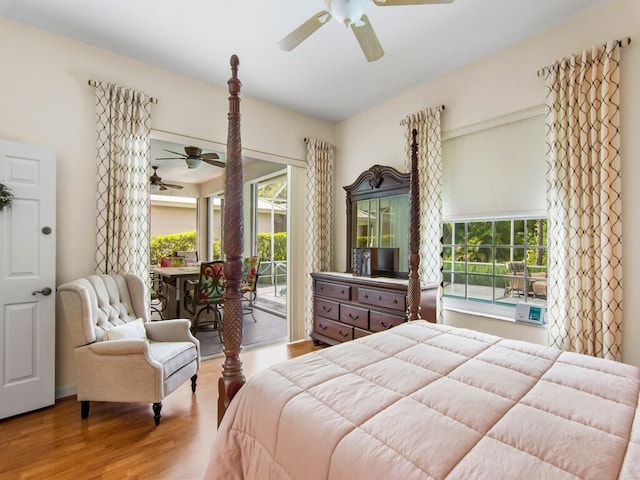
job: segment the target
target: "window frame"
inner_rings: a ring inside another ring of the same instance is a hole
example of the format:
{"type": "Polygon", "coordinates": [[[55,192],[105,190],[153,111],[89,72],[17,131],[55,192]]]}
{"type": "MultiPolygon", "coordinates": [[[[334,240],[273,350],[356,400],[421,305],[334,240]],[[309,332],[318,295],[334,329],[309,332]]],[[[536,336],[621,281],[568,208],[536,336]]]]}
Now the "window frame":
{"type": "MultiPolygon", "coordinates": [[[[510,260],[526,260],[528,251],[542,250],[542,256],[546,259],[548,248],[547,234],[548,224],[546,212],[529,212],[525,214],[493,215],[478,217],[459,217],[442,219],[442,228],[441,248],[443,281],[443,307],[448,310],[497,318],[513,320],[516,304],[523,302],[546,307],[546,298],[530,297],[527,288],[533,275],[524,275],[525,293],[513,300],[503,300],[506,296],[496,297],[496,289],[506,288],[506,283],[509,278],[508,272],[501,273],[497,267],[504,264],[505,260],[497,261],[496,254],[499,249],[510,249],[510,260]],[[469,247],[474,248],[487,248],[491,250],[490,258],[491,273],[470,272],[469,265],[488,262],[469,262],[469,247]],[[475,298],[469,295],[469,275],[474,275],[491,277],[489,288],[492,289],[491,299],[485,298],[475,298]],[[468,236],[469,224],[478,222],[491,222],[491,243],[470,244],[468,236]],[[528,243],[527,236],[528,222],[544,220],[543,235],[543,244],[528,243]],[[510,221],[510,244],[497,243],[496,232],[496,222],[510,221]],[[463,294],[447,294],[445,280],[458,279],[463,278],[464,290],[463,294]],[[521,243],[517,242],[514,236],[514,223],[524,221],[521,243]],[[457,224],[463,224],[464,232],[463,243],[457,240],[455,234],[457,224]],[[464,249],[463,260],[454,260],[456,249],[464,249]],[[523,258],[514,258],[513,252],[521,250],[523,258]],[[459,271],[455,265],[463,263],[463,270],[459,271]],[[445,227],[450,224],[450,239],[445,227]],[[444,270],[447,263],[451,264],[448,270],[444,270]],[[447,248],[450,252],[447,260],[447,248]]],[[[546,273],[548,266],[546,260],[539,270],[546,273]]],[[[529,265],[525,271],[533,267],[538,270],[535,266],[529,265]]]]}

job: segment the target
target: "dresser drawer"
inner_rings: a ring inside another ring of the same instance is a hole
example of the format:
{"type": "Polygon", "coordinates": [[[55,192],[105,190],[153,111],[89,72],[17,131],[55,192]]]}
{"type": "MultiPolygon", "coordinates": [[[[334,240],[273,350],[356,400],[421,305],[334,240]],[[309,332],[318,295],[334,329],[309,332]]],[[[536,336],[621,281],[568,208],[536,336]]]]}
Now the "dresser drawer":
{"type": "Polygon", "coordinates": [[[344,323],[365,329],[369,329],[369,310],[364,308],[360,308],[352,306],[342,304],[340,308],[340,321],[344,323]]]}
{"type": "Polygon", "coordinates": [[[363,330],[358,328],[354,328],[354,339],[356,339],[364,337],[372,334],[373,332],[367,330],[363,330]]]}
{"type": "Polygon", "coordinates": [[[370,330],[374,332],[386,330],[406,321],[405,316],[396,316],[374,311],[370,311],[370,330]]]}
{"type": "Polygon", "coordinates": [[[319,334],[341,342],[348,341],[353,339],[353,327],[337,322],[320,317],[315,316],[314,325],[314,331],[319,334]]]}
{"type": "Polygon", "coordinates": [[[360,288],[358,291],[358,302],[365,304],[387,308],[402,311],[402,312],[406,311],[406,294],[403,293],[387,292],[379,290],[360,288]]]}
{"type": "Polygon", "coordinates": [[[316,315],[335,320],[339,320],[340,316],[339,311],[339,303],[319,298],[316,298],[314,302],[314,310],[316,315]]]}
{"type": "Polygon", "coordinates": [[[315,293],[319,295],[326,296],[337,299],[342,300],[350,300],[351,287],[347,285],[337,284],[319,281],[315,282],[315,293]]]}

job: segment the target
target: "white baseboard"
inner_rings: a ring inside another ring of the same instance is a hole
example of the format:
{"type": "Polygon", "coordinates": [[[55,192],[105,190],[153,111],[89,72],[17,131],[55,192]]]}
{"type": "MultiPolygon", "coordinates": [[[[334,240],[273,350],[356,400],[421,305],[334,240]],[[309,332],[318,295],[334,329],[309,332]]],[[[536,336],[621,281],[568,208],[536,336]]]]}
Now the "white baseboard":
{"type": "Polygon", "coordinates": [[[76,387],[75,385],[72,385],[63,387],[59,388],[56,388],[55,393],[55,398],[58,399],[76,395],[76,387]]]}

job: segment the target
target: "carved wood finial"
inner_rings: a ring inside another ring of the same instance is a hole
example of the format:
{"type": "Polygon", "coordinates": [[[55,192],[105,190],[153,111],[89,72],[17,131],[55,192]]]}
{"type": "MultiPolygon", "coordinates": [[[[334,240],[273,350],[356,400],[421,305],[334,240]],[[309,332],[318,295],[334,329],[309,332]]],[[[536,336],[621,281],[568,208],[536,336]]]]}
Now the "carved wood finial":
{"type": "Polygon", "coordinates": [[[420,215],[419,192],[418,153],[417,130],[413,128],[412,132],[410,181],[409,200],[409,275],[407,295],[408,313],[408,320],[411,321],[420,319],[420,309],[421,287],[418,270],[420,260],[419,253],[419,219],[420,215]]]}
{"type": "Polygon", "coordinates": [[[375,189],[379,188],[382,182],[384,177],[383,173],[385,169],[380,165],[373,165],[369,170],[372,176],[369,181],[370,186],[375,189]]]}
{"type": "Polygon", "coordinates": [[[223,329],[225,361],[222,366],[222,375],[219,380],[218,425],[232,399],[245,382],[240,356],[242,341],[242,309],[240,287],[243,270],[243,241],[244,237],[243,204],[243,182],[241,134],[240,123],[240,100],[239,96],[241,84],[237,77],[238,57],[234,54],[231,58],[232,77],[228,82],[230,95],[229,100],[227,153],[226,158],[224,228],[224,246],[225,258],[224,273],[226,285],[224,296],[224,314],[223,329]]]}

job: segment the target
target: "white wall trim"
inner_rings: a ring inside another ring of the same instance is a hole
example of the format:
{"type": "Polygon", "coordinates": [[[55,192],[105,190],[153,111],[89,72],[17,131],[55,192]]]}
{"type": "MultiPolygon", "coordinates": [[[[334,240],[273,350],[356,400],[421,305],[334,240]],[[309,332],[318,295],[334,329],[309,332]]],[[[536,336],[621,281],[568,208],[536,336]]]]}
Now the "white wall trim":
{"type": "Polygon", "coordinates": [[[465,126],[442,132],[442,139],[443,141],[500,126],[516,122],[522,120],[545,114],[545,104],[541,104],[535,106],[503,115],[465,126]]]}
{"type": "Polygon", "coordinates": [[[69,385],[71,386],[66,386],[58,388],[55,389],[55,398],[58,399],[67,398],[65,397],[75,396],[77,392],[76,387],[75,385],[69,385]]]}

